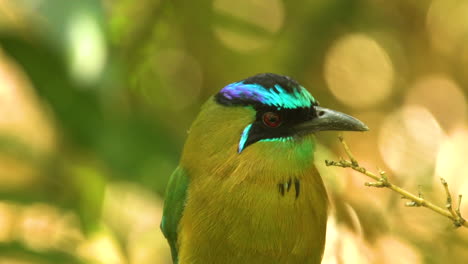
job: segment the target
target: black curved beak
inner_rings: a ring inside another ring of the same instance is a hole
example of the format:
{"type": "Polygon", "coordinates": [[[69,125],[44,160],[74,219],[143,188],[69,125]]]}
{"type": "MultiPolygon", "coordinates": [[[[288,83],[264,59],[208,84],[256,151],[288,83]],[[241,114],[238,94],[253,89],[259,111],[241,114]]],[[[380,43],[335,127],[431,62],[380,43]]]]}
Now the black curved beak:
{"type": "Polygon", "coordinates": [[[301,133],[311,133],[319,131],[328,131],[332,130],[339,131],[368,131],[369,129],[364,123],[357,119],[353,117],[343,113],[333,110],[317,106],[315,106],[317,116],[311,119],[296,126],[297,131],[301,133]]]}

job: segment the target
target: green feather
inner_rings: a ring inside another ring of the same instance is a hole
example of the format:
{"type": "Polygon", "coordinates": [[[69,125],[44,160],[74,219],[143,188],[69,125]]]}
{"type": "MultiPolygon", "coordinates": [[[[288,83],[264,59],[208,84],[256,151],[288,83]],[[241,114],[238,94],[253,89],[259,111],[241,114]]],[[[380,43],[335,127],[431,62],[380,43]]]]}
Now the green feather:
{"type": "Polygon", "coordinates": [[[161,222],[161,230],[168,241],[171,249],[172,258],[174,263],[178,264],[178,244],[177,246],[178,229],[179,223],[183,213],[185,205],[187,191],[189,183],[189,179],[185,170],[178,166],[171,176],[166,191],[166,195],[164,205],[163,216],[161,222]]]}

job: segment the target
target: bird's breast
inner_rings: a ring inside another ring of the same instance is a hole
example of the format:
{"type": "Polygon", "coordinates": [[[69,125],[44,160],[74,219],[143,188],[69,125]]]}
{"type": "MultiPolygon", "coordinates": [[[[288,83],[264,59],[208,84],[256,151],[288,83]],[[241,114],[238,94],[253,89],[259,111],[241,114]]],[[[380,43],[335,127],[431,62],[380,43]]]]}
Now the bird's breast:
{"type": "Polygon", "coordinates": [[[180,226],[180,249],[181,260],[186,259],[188,263],[229,263],[236,263],[237,258],[250,259],[249,263],[319,263],[323,249],[326,225],[327,202],[326,193],[318,172],[314,168],[306,173],[266,177],[264,182],[258,178],[246,177],[241,182],[235,174],[225,178],[215,177],[200,177],[195,179],[190,188],[185,211],[180,226]],[[192,261],[205,258],[205,262],[192,261]],[[227,258],[234,262],[226,262],[227,258]]]}

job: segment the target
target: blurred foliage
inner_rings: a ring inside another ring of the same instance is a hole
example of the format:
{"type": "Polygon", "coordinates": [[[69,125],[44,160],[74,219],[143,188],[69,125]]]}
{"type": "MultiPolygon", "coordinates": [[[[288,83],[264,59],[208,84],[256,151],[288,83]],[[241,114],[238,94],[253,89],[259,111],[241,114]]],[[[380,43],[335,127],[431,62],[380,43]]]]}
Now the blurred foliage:
{"type": "MultiPolygon", "coordinates": [[[[177,165],[187,130],[203,102],[226,84],[260,72],[274,72],[289,75],[300,81],[323,105],[349,112],[366,122],[372,129],[368,134],[346,134],[356,156],[366,167],[381,166],[393,174],[399,183],[412,190],[421,184],[426,196],[443,203],[443,191],[437,183],[440,176],[444,176],[457,192],[468,194],[468,182],[463,174],[468,146],[468,132],[466,94],[468,90],[468,2],[460,0],[408,1],[358,0],[354,1],[210,0],[187,1],[147,0],[92,0],[70,1],[48,0],[0,0],[0,263],[170,263],[168,247],[158,229],[165,186],[172,171],[177,165]]],[[[323,159],[336,159],[336,133],[318,135],[320,143],[318,166],[327,184],[334,206],[330,223],[325,263],[395,263],[395,256],[401,256],[397,263],[464,263],[468,257],[467,230],[453,230],[448,221],[423,210],[404,208],[398,196],[362,188],[363,179],[358,175],[323,166],[323,159]]],[[[468,216],[468,204],[462,208],[468,216]]]]}

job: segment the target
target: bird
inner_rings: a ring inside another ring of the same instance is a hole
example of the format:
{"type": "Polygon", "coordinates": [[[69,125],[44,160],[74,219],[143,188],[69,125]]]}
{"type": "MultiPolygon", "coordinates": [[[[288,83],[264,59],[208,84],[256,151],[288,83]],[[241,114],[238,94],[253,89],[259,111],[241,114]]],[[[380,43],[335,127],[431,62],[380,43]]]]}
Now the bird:
{"type": "Polygon", "coordinates": [[[345,131],[365,131],[369,128],[361,121],[343,113],[319,106],[318,102],[307,90],[291,77],[270,73],[261,73],[227,85],[203,104],[199,113],[189,129],[178,166],[170,177],[167,187],[160,227],[170,246],[173,264],[210,264],[214,263],[281,264],[317,264],[321,262],[324,250],[328,210],[328,196],[321,177],[314,164],[316,144],[315,133],[328,130],[345,131]]]}

